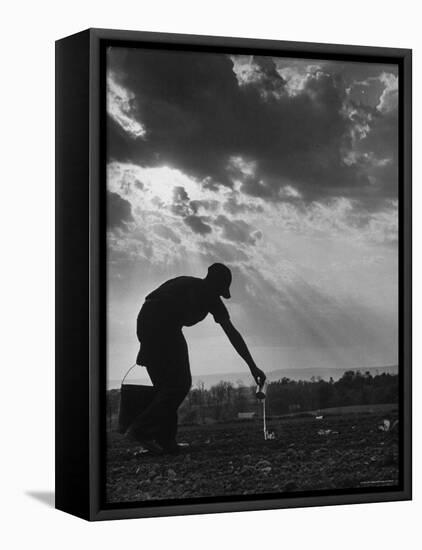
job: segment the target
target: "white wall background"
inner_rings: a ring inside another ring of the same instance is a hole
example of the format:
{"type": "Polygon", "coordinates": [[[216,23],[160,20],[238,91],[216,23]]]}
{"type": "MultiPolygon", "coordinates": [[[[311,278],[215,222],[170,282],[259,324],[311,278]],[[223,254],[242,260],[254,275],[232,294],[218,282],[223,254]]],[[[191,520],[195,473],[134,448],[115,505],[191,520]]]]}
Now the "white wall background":
{"type": "Polygon", "coordinates": [[[421,202],[419,157],[421,109],[418,101],[422,88],[419,68],[422,51],[422,36],[416,1],[404,0],[398,3],[386,0],[344,2],[323,0],[287,2],[266,0],[234,2],[229,0],[208,2],[181,0],[156,1],[102,0],[58,2],[39,1],[3,2],[1,9],[0,88],[1,176],[0,207],[1,240],[0,297],[1,328],[0,453],[0,540],[4,548],[89,548],[92,544],[102,549],[134,546],[214,549],[238,545],[245,548],[357,549],[413,547],[420,538],[421,496],[421,439],[419,429],[422,410],[419,365],[422,354],[418,348],[421,294],[418,283],[421,276],[421,258],[417,244],[422,232],[422,222],[417,210],[421,202]],[[53,416],[54,287],[54,40],[88,27],[97,27],[386,46],[414,48],[414,127],[415,281],[414,426],[415,501],[411,502],[138,520],[90,524],[54,510],[29,494],[36,493],[48,498],[54,484],[53,416]]]}

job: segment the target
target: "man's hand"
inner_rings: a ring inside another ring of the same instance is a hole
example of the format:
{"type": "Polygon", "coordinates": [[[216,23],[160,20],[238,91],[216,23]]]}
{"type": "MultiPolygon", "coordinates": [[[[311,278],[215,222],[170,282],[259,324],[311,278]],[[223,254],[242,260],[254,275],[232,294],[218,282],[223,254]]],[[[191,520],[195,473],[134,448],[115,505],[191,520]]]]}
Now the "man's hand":
{"type": "Polygon", "coordinates": [[[251,373],[257,385],[262,386],[266,380],[266,376],[262,370],[255,366],[256,367],[251,368],[251,373]]]}

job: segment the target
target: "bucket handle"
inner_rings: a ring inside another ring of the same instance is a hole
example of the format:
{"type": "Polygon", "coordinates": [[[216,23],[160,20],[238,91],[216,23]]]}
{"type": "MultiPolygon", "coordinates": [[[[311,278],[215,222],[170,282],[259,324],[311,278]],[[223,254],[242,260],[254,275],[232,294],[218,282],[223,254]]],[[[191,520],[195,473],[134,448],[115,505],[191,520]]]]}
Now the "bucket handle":
{"type": "Polygon", "coordinates": [[[134,368],[137,366],[138,366],[136,362],[135,364],[134,364],[128,369],[121,382],[121,384],[122,386],[125,380],[128,375],[132,370],[134,368]]]}

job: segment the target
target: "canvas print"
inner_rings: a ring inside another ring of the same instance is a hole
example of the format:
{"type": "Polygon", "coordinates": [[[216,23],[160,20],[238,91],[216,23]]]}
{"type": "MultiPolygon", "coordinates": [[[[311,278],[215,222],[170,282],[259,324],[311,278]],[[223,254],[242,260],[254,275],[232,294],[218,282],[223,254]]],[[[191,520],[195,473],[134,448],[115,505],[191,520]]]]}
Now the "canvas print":
{"type": "Polygon", "coordinates": [[[107,317],[105,493],[107,504],[198,502],[213,499],[337,493],[398,488],[400,481],[400,420],[398,340],[398,129],[398,66],[364,62],[141,47],[108,46],[106,54],[106,89],[107,317]]]}

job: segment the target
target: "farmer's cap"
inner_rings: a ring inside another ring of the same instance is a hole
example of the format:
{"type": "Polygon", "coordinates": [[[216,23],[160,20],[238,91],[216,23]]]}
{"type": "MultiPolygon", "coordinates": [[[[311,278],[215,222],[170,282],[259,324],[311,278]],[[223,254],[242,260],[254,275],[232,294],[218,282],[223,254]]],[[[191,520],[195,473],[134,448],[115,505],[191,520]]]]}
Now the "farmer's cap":
{"type": "Polygon", "coordinates": [[[232,276],[231,271],[228,267],[223,264],[219,263],[213,263],[208,269],[207,278],[218,291],[220,295],[227,299],[231,297],[229,288],[232,280],[232,276]]]}

